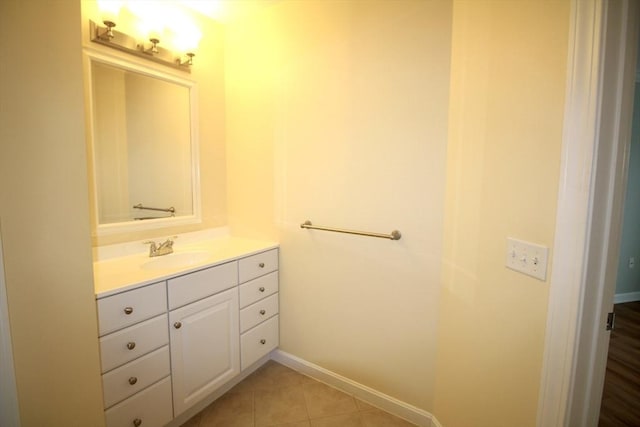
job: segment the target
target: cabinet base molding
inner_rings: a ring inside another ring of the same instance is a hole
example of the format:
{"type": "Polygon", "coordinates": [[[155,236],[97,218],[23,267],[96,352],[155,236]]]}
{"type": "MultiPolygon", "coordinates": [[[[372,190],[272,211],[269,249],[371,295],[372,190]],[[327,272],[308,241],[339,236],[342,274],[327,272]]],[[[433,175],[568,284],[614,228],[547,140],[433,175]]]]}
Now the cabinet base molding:
{"type": "Polygon", "coordinates": [[[274,349],[271,353],[271,359],[283,365],[354,396],[369,404],[420,426],[427,427],[443,427],[431,413],[430,413],[363,385],[298,357],[278,349],[274,349]]]}
{"type": "Polygon", "coordinates": [[[168,423],[165,427],[179,427],[191,418],[204,409],[231,389],[271,359],[273,358],[268,354],[267,354],[247,368],[227,383],[195,405],[191,407],[168,423]]]}

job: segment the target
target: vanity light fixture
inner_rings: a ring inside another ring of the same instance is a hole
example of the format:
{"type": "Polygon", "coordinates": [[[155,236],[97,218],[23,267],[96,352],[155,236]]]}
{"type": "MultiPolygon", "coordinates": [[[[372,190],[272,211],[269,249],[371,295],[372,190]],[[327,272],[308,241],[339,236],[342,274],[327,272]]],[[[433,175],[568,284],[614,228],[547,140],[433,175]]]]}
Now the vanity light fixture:
{"type": "Polygon", "coordinates": [[[154,36],[150,37],[151,47],[145,47],[144,43],[138,43],[135,38],[124,33],[114,30],[116,23],[111,20],[103,20],[104,27],[90,20],[90,27],[91,41],[106,46],[168,66],[188,72],[193,64],[193,58],[195,55],[192,51],[185,54],[186,57],[179,56],[170,50],[160,46],[160,39],[154,36]]]}

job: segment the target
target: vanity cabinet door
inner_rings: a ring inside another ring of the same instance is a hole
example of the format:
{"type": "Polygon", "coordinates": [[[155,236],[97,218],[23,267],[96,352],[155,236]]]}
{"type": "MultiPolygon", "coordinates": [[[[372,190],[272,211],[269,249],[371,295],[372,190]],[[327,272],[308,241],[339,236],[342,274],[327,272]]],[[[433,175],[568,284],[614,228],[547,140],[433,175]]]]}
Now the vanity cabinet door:
{"type": "Polygon", "coordinates": [[[225,383],[240,372],[239,339],[239,308],[237,287],[171,311],[169,315],[174,407],[175,416],[177,416],[225,383]]]}

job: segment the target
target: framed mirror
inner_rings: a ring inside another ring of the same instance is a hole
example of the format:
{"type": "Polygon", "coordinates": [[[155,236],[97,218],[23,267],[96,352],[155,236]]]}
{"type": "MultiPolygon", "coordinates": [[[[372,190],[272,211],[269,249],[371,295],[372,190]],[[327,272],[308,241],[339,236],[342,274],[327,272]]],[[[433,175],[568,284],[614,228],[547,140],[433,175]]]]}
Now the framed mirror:
{"type": "Polygon", "coordinates": [[[91,169],[93,210],[96,235],[101,235],[171,226],[182,224],[200,222],[198,141],[196,133],[195,82],[126,61],[86,51],[86,68],[88,73],[91,169]]]}

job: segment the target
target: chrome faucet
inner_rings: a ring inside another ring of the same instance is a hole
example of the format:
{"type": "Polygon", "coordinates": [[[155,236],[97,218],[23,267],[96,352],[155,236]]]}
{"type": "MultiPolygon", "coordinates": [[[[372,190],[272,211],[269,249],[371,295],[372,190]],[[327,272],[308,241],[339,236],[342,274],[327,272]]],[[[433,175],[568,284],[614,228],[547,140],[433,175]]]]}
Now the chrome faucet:
{"type": "MultiPolygon", "coordinates": [[[[153,257],[165,255],[173,253],[173,246],[174,240],[173,242],[172,238],[167,238],[167,240],[159,244],[153,241],[146,241],[142,243],[146,244],[150,244],[149,253],[149,257],[153,257]]],[[[177,236],[173,236],[173,239],[177,238],[177,236]]]]}

